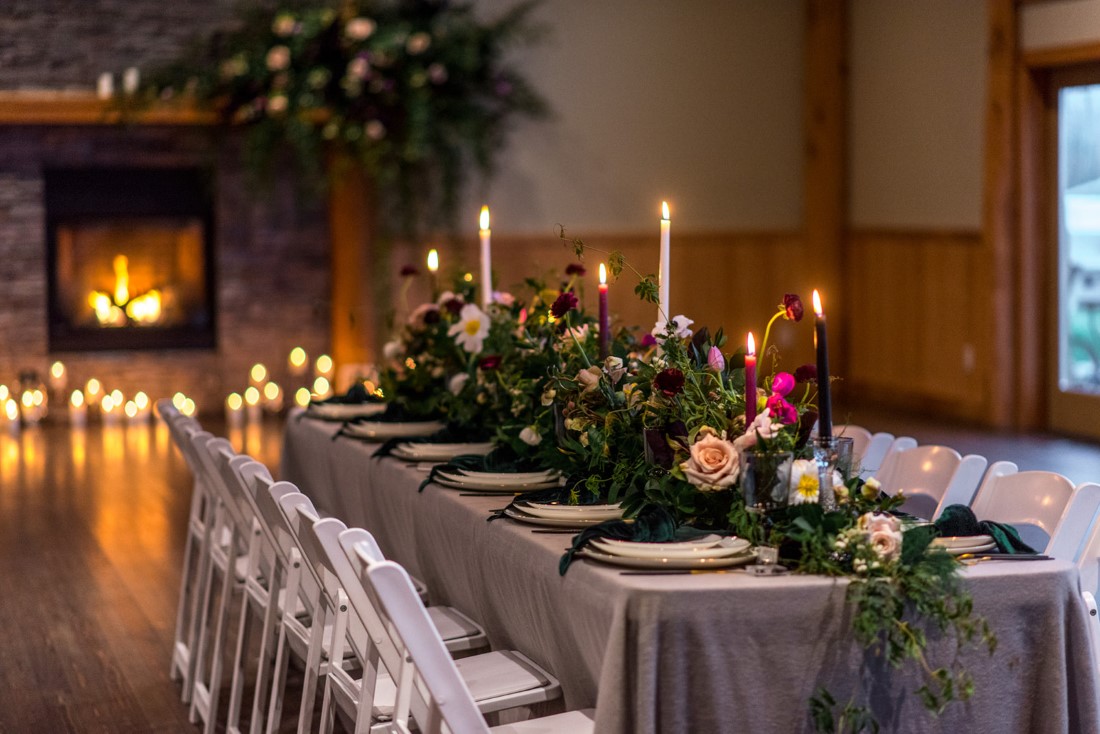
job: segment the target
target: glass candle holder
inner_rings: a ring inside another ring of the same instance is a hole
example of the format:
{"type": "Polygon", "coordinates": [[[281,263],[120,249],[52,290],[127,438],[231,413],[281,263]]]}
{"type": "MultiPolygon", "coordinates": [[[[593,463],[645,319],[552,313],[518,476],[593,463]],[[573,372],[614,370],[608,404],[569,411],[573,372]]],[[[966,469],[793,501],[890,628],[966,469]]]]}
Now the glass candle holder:
{"type": "Polygon", "coordinates": [[[851,474],[853,465],[853,438],[833,436],[828,438],[817,437],[813,439],[813,448],[814,460],[818,468],[819,484],[819,502],[823,510],[830,512],[837,510],[835,488],[838,478],[840,483],[847,481],[851,474]]]}
{"type": "Polygon", "coordinates": [[[764,512],[787,506],[789,500],[792,457],[791,452],[768,452],[749,450],[741,454],[741,486],[747,509],[764,512]]]}

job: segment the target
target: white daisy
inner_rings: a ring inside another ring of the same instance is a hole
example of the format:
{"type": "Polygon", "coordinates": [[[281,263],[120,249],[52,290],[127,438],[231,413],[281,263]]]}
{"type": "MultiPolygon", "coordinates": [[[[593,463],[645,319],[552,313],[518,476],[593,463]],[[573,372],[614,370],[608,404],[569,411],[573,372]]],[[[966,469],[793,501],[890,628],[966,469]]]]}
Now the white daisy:
{"type": "Polygon", "coordinates": [[[466,304],[462,309],[459,315],[459,321],[448,329],[448,334],[456,339],[456,343],[466,351],[473,354],[479,353],[482,349],[485,338],[488,336],[490,325],[489,317],[479,308],[473,304],[466,304]]]}

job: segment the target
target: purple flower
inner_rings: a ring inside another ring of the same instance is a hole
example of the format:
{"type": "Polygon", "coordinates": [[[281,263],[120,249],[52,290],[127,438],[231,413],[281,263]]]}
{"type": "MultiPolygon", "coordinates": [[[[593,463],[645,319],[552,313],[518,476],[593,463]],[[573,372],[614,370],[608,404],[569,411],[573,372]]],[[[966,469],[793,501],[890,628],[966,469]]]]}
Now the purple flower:
{"type": "Polygon", "coordinates": [[[766,407],[770,410],[771,417],[780,423],[786,425],[798,424],[799,418],[796,408],[779,395],[775,394],[768,398],[766,407]]]}
{"type": "Polygon", "coordinates": [[[452,314],[456,315],[460,313],[465,304],[460,298],[452,298],[447,300],[442,304],[445,309],[452,314]]]}
{"type": "Polygon", "coordinates": [[[683,372],[676,368],[668,368],[657,374],[652,385],[667,397],[672,397],[681,392],[682,392],[685,380],[683,372]]]}
{"type": "Polygon", "coordinates": [[[554,318],[559,319],[563,317],[570,311],[576,308],[578,304],[578,300],[576,295],[570,291],[562,291],[551,307],[551,314],[554,318]]]}
{"type": "Polygon", "coordinates": [[[717,346],[712,346],[708,353],[707,360],[709,369],[720,374],[725,368],[725,360],[720,350],[717,346]]]}
{"type": "Polygon", "coordinates": [[[797,322],[802,319],[804,312],[803,304],[799,296],[795,294],[785,294],[783,298],[783,308],[785,312],[785,319],[797,322]]]}
{"type": "Polygon", "coordinates": [[[578,263],[570,263],[565,270],[566,275],[571,276],[584,276],[586,273],[586,269],[582,263],[576,262],[578,263]]]}
{"type": "Polygon", "coordinates": [[[481,358],[478,363],[479,369],[487,371],[498,369],[503,358],[499,355],[486,355],[481,358]]]}
{"type": "Polygon", "coordinates": [[[816,365],[808,363],[797,368],[794,373],[794,377],[797,383],[800,384],[816,380],[817,376],[817,370],[816,365]]]}
{"type": "Polygon", "coordinates": [[[796,380],[790,373],[784,372],[779,372],[774,376],[771,388],[773,395],[784,397],[789,394],[796,384],[796,380]]]}
{"type": "Polygon", "coordinates": [[[643,349],[648,349],[657,345],[657,341],[654,335],[650,333],[646,333],[642,338],[640,342],[640,347],[643,349]]]}
{"type": "Polygon", "coordinates": [[[406,264],[401,268],[400,273],[400,277],[411,277],[419,275],[419,271],[417,267],[411,264],[406,264]]]}

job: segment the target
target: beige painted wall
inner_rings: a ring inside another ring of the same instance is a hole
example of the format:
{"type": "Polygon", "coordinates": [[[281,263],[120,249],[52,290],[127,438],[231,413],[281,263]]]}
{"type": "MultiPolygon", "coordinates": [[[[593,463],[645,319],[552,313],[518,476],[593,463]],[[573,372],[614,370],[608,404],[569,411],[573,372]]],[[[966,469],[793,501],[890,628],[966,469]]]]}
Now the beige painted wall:
{"type": "MultiPolygon", "coordinates": [[[[800,226],[802,211],[802,81],[804,13],[802,0],[545,0],[536,13],[551,33],[539,46],[516,57],[548,99],[557,117],[548,124],[524,124],[514,135],[487,196],[494,213],[493,229],[511,233],[552,234],[557,222],[579,233],[653,231],[655,240],[660,200],[670,200],[676,231],[739,230],[794,230],[800,226]]],[[[516,0],[478,0],[478,11],[491,18],[516,0]]],[[[470,202],[471,220],[476,227],[476,202],[470,202]]]]}
{"type": "Polygon", "coordinates": [[[1064,0],[1023,7],[1021,11],[1020,28],[1020,43],[1024,51],[1088,44],[1100,42],[1100,0],[1064,0]]]}
{"type": "Polygon", "coordinates": [[[856,228],[980,228],[981,221],[983,124],[985,88],[985,3],[977,0],[853,0],[850,11],[849,224],[856,228]]]}

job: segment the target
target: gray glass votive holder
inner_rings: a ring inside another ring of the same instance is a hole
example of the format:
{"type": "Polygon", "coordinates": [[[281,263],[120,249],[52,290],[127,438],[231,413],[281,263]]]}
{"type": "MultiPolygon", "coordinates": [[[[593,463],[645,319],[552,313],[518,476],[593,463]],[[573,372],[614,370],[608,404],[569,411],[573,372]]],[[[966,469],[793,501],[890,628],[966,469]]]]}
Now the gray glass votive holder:
{"type": "Polygon", "coordinates": [[[741,485],[746,507],[751,511],[763,512],[787,506],[789,498],[792,457],[791,452],[768,452],[749,450],[741,454],[741,485]]]}
{"type": "Polygon", "coordinates": [[[853,438],[832,436],[827,438],[815,437],[812,442],[814,458],[818,470],[819,482],[819,503],[824,511],[831,512],[837,510],[837,505],[834,482],[836,473],[840,475],[841,482],[847,481],[851,476],[853,465],[853,438]]]}

